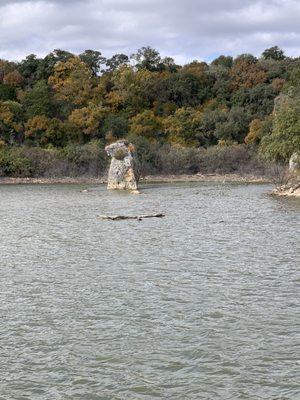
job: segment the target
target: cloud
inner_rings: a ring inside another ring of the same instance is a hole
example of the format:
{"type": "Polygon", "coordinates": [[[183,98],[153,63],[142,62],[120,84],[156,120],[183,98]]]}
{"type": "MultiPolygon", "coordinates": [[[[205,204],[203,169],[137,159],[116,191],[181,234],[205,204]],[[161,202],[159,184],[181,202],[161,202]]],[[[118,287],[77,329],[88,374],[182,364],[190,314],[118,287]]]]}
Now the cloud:
{"type": "Polygon", "coordinates": [[[89,48],[101,51],[104,55],[109,56],[117,52],[124,52],[130,54],[141,46],[150,45],[158,49],[162,55],[170,55],[182,63],[195,59],[209,60],[220,54],[228,54],[235,55],[246,52],[258,55],[266,48],[275,45],[282,47],[289,55],[300,56],[300,2],[296,0],[166,0],[6,0],[0,0],[0,57],[8,59],[20,59],[31,53],[42,56],[57,48],[63,49],[77,53],[89,48]]]}

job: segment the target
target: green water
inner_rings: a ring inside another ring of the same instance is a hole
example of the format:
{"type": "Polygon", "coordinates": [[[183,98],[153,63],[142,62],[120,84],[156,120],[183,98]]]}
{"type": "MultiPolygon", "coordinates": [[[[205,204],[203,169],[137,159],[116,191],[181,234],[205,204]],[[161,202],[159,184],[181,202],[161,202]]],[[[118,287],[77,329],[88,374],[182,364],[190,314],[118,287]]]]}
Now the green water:
{"type": "Polygon", "coordinates": [[[139,196],[116,192],[107,192],[103,186],[82,193],[83,186],[0,186],[0,260],[1,268],[0,291],[0,400],[10,400],[183,399],[300,399],[299,329],[300,325],[299,305],[299,218],[300,204],[298,200],[270,197],[265,193],[271,188],[266,185],[194,184],[146,185],[139,196]],[[96,219],[97,214],[116,214],[135,215],[163,212],[167,215],[164,219],[104,221],[96,219]]]}

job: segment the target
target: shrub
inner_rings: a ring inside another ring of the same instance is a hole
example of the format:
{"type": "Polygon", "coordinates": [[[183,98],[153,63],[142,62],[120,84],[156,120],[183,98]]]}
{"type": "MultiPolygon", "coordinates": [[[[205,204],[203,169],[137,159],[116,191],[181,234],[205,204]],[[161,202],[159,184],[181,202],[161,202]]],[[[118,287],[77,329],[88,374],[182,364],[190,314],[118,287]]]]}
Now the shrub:
{"type": "Polygon", "coordinates": [[[63,149],[51,148],[46,149],[38,147],[8,147],[0,148],[0,176],[23,177],[36,177],[41,176],[48,177],[71,176],[78,176],[83,175],[96,176],[103,175],[107,166],[107,159],[104,150],[99,143],[95,141],[82,146],[76,145],[70,145],[63,149]]]}
{"type": "Polygon", "coordinates": [[[0,176],[18,176],[23,177],[32,176],[32,170],[33,172],[32,164],[31,160],[24,155],[21,148],[4,148],[0,150],[0,176]]]}
{"type": "Polygon", "coordinates": [[[120,148],[116,150],[114,154],[114,158],[116,158],[118,160],[123,160],[126,156],[127,152],[124,150],[126,149],[120,148]]]}

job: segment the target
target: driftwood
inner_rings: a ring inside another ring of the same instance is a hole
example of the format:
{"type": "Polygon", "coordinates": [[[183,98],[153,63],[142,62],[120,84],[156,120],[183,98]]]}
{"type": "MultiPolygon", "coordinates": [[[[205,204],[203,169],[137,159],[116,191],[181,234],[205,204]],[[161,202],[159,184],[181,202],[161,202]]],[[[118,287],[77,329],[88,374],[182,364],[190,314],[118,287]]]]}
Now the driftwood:
{"type": "Polygon", "coordinates": [[[154,214],[135,216],[125,216],[119,215],[111,216],[103,215],[99,215],[98,218],[104,220],[123,220],[132,219],[141,221],[142,219],[149,218],[161,218],[165,217],[165,214],[159,213],[158,214],[154,214]]]}

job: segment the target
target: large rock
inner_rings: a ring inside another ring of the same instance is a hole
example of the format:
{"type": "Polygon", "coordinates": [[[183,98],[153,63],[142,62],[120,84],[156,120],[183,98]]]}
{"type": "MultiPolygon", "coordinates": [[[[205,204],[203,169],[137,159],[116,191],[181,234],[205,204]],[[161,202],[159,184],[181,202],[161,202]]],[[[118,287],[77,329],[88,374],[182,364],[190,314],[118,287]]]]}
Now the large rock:
{"type": "Polygon", "coordinates": [[[138,173],[136,155],[135,149],[132,144],[125,140],[120,140],[105,147],[105,150],[110,157],[112,157],[111,164],[109,169],[108,180],[108,184],[107,188],[110,189],[133,190],[134,191],[138,189],[138,173]]]}

